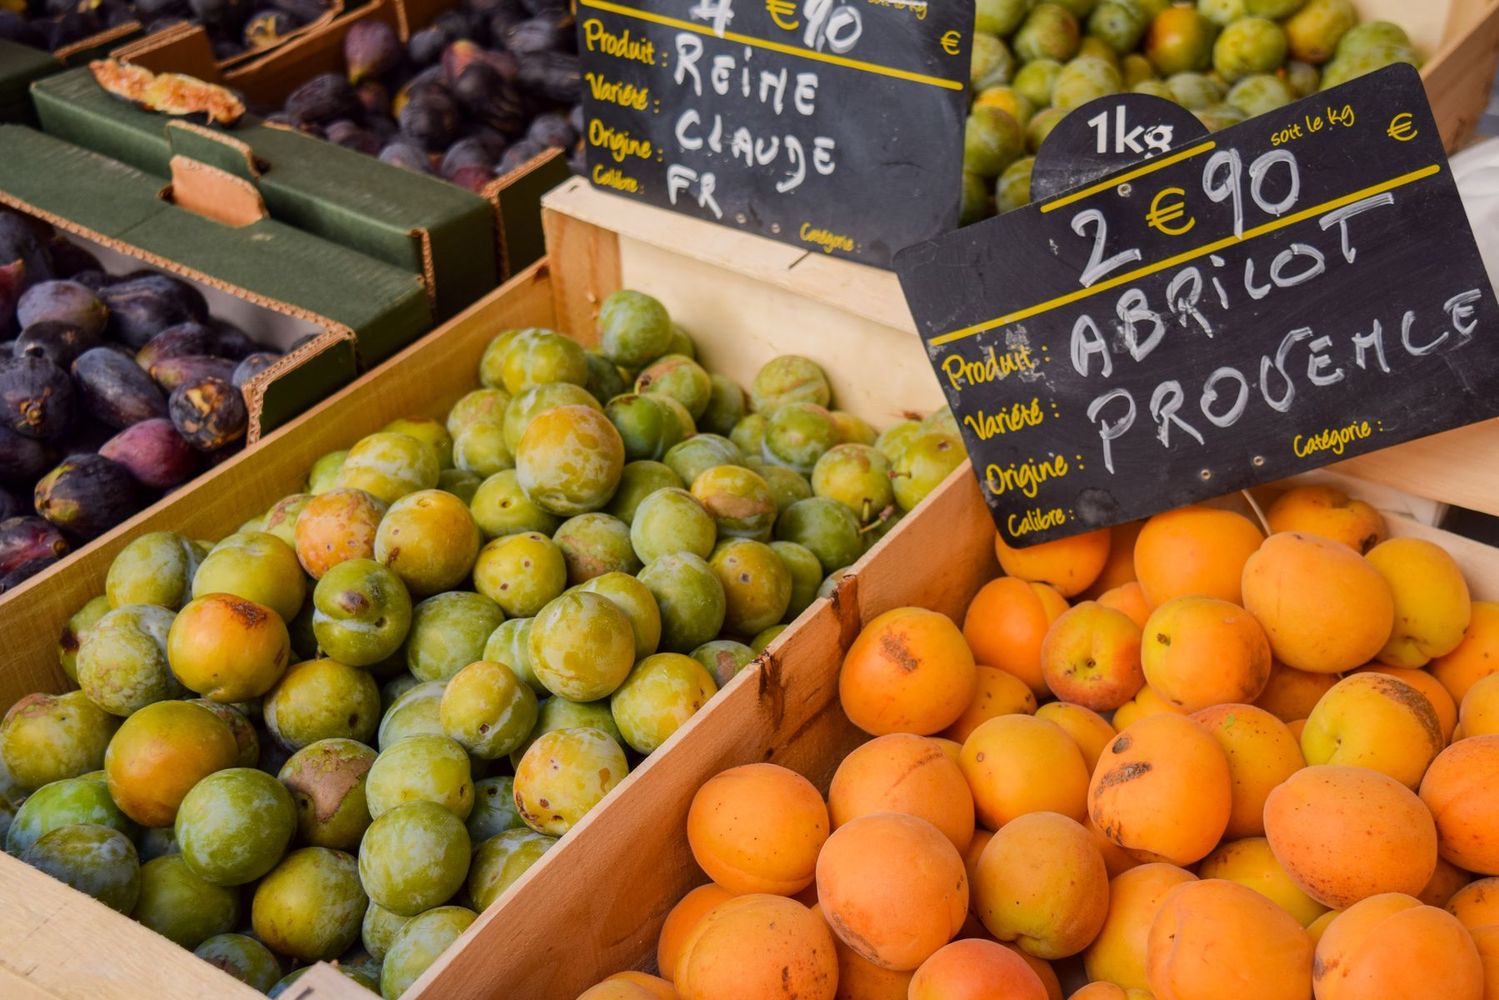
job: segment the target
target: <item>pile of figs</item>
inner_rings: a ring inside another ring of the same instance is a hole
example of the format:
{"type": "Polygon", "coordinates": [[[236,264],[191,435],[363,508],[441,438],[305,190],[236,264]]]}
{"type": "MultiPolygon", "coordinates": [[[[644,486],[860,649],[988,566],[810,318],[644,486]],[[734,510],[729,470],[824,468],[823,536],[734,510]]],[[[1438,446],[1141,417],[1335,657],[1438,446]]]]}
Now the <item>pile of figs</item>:
{"type": "Polygon", "coordinates": [[[267,119],[302,130],[409,170],[433,174],[478,193],[487,183],[551,148],[566,149],[581,171],[581,83],[574,17],[566,0],[465,0],[402,43],[392,26],[369,18],[351,26],[344,40],[345,72],[318,74],[291,93],[284,106],[267,119]]]}
{"type": "Polygon", "coordinates": [[[100,33],[132,23],[140,23],[148,35],[186,22],[201,25],[209,35],[217,59],[224,60],[271,46],[293,31],[323,16],[332,6],[332,0],[86,0],[0,0],[0,38],[51,51],[72,45],[100,33]]]}
{"type": "Polygon", "coordinates": [[[17,213],[0,210],[0,594],[48,566],[78,544],[97,536],[241,446],[249,417],[240,387],[282,355],[264,350],[235,326],[211,316],[201,291],[177,277],[149,270],[109,276],[90,252],[17,213]]]}
{"type": "Polygon", "coordinates": [[[700,365],[694,343],[654,297],[620,290],[602,302],[596,351],[549,329],[506,330],[493,337],[478,367],[478,384],[444,415],[401,418],[314,462],[304,486],[214,545],[167,531],[138,535],[115,558],[102,593],[73,614],[59,642],[60,665],[80,690],[23,697],[0,720],[0,829],[7,850],[274,996],[311,962],[338,959],[341,971],[394,1000],[466,929],[636,766],[660,747],[963,458],[949,412],[901,422],[882,433],[833,405],[831,385],[817,363],[797,355],[771,359],[746,388],[700,365]]]}

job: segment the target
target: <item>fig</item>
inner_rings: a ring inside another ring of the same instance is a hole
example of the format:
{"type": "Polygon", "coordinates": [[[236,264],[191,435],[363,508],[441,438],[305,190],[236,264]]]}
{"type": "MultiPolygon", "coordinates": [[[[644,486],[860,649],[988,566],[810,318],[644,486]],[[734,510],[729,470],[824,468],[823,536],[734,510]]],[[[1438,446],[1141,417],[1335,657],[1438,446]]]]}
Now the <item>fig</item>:
{"type": "Polygon", "coordinates": [[[67,367],[83,352],[101,344],[98,332],[92,333],[71,323],[53,320],[44,320],[32,324],[21,331],[14,344],[13,352],[16,356],[37,355],[45,357],[61,367],[67,367]]]}
{"type": "Polygon", "coordinates": [[[23,509],[21,502],[8,489],[0,488],[0,520],[6,520],[20,515],[23,509]]]}
{"type": "Polygon", "coordinates": [[[7,263],[19,260],[24,266],[19,273],[22,287],[33,283],[51,280],[55,274],[50,250],[32,222],[17,213],[0,209],[0,260],[7,263]]]}
{"type": "Polygon", "coordinates": [[[223,320],[209,318],[203,322],[211,330],[213,339],[209,349],[206,353],[232,361],[238,361],[251,354],[262,349],[260,345],[237,327],[223,320]]]}
{"type": "Polygon", "coordinates": [[[169,419],[159,417],[146,420],[126,428],[112,437],[99,448],[99,455],[123,466],[139,483],[151,489],[165,490],[181,484],[196,475],[200,462],[199,453],[184,439],[169,419]]]}
{"type": "Polygon", "coordinates": [[[407,55],[415,65],[425,67],[437,63],[451,39],[444,30],[436,27],[428,27],[412,34],[407,46],[407,55]]]}
{"type": "Polygon", "coordinates": [[[283,11],[275,10],[262,10],[254,13],[245,21],[242,38],[246,50],[252,51],[268,47],[282,40],[288,33],[297,29],[301,25],[295,18],[283,11]]]}
{"type": "Polygon", "coordinates": [[[287,98],[285,110],[298,125],[313,125],[344,118],[352,118],[358,116],[361,106],[348,80],[335,73],[324,73],[316,76],[292,92],[287,98]]]}
{"type": "Polygon", "coordinates": [[[27,562],[42,558],[59,558],[68,553],[69,545],[66,539],[56,527],[41,517],[31,515],[10,518],[0,522],[0,575],[7,575],[27,562]]]}
{"type": "Polygon", "coordinates": [[[555,52],[533,52],[520,59],[517,80],[522,89],[543,98],[560,103],[571,104],[580,102],[582,95],[580,63],[577,55],[555,52]]]}
{"type": "Polygon", "coordinates": [[[456,136],[461,121],[457,104],[444,88],[434,85],[411,97],[400,111],[399,120],[401,132],[427,150],[435,152],[445,148],[456,136]]]}
{"type": "Polygon", "coordinates": [[[25,272],[24,262],[18,259],[6,264],[0,264],[0,335],[8,335],[13,328],[15,305],[21,295],[25,272]]]}
{"type": "Polygon", "coordinates": [[[164,392],[170,393],[185,384],[210,377],[231,383],[236,366],[234,362],[218,357],[207,355],[188,355],[180,357],[166,358],[154,364],[149,371],[151,377],[164,392]]]}
{"type": "Polygon", "coordinates": [[[178,431],[189,443],[203,451],[213,451],[242,438],[247,431],[248,413],[242,394],[226,380],[212,376],[181,384],[173,390],[167,404],[172,422],[178,431]]]}
{"type": "Polygon", "coordinates": [[[69,430],[75,416],[76,396],[73,383],[64,370],[45,357],[28,355],[14,358],[0,358],[0,424],[26,437],[44,440],[59,438],[69,430]]]}
{"type": "Polygon", "coordinates": [[[4,425],[0,425],[0,480],[8,480],[20,483],[31,483],[55,463],[55,458],[48,447],[40,441],[19,433],[4,425]]]}
{"type": "Polygon", "coordinates": [[[411,142],[399,139],[386,145],[380,152],[378,157],[382,162],[418,173],[431,173],[430,162],[426,153],[411,142]]]}
{"type": "Polygon", "coordinates": [[[566,41],[572,37],[574,29],[574,17],[565,9],[546,12],[516,23],[505,29],[502,38],[505,48],[519,56],[524,56],[532,53],[556,51],[563,48],[566,41]]]}
{"type": "Polygon", "coordinates": [[[166,398],[145,370],[117,352],[106,348],[95,348],[83,353],[72,365],[72,371],[85,409],[99,421],[113,428],[122,429],[144,420],[165,416],[167,412],[166,398]]]}
{"type": "Polygon", "coordinates": [[[527,129],[526,138],[548,147],[568,148],[578,140],[578,133],[569,122],[567,116],[560,112],[548,112],[535,118],[527,129]]]}
{"type": "Polygon", "coordinates": [[[367,78],[382,76],[399,64],[402,53],[400,44],[395,31],[390,25],[382,21],[367,19],[351,25],[344,39],[344,53],[350,83],[358,84],[367,78]]]}
{"type": "Polygon", "coordinates": [[[504,174],[519,168],[546,151],[546,147],[530,139],[525,139],[508,148],[502,157],[496,169],[497,174],[504,174]]]}
{"type": "Polygon", "coordinates": [[[18,586],[22,583],[46,569],[57,561],[59,557],[49,554],[30,559],[22,563],[14,569],[0,577],[0,594],[6,593],[18,586]]]}
{"type": "Polygon", "coordinates": [[[36,484],[34,495],[35,508],[39,514],[71,536],[87,540],[95,537],[127,518],[140,508],[141,501],[135,480],[124,466],[95,454],[76,454],[66,459],[36,484]]]}
{"type": "Polygon", "coordinates": [[[465,138],[459,140],[449,147],[440,164],[439,174],[450,181],[459,170],[469,168],[478,168],[489,174],[493,170],[494,160],[482,143],[476,138],[465,138]]]}
{"type": "Polygon", "coordinates": [[[157,334],[172,326],[189,321],[204,322],[209,317],[206,301],[198,289],[183,280],[159,273],[138,274],[106,286],[100,290],[99,296],[108,310],[108,335],[135,349],[143,347],[157,334]]]}
{"type": "Polygon", "coordinates": [[[371,156],[377,155],[382,146],[380,139],[375,133],[351,120],[342,119],[325,126],[324,136],[329,142],[371,156]]]}
{"type": "Polygon", "coordinates": [[[135,360],[140,368],[149,371],[158,363],[169,358],[196,355],[209,355],[214,353],[214,332],[204,324],[189,321],[165,329],[151,339],[136,353],[135,360]]]}
{"type": "Polygon", "coordinates": [[[275,352],[259,351],[246,356],[234,367],[229,380],[235,388],[241,389],[250,381],[277,363],[284,355],[275,352]]]}

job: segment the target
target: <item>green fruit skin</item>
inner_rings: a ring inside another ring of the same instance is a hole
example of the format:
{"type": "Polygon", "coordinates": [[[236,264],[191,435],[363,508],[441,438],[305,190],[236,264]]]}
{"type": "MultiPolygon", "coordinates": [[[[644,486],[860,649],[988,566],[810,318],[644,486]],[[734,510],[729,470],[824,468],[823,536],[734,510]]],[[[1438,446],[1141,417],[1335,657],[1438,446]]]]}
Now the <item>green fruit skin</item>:
{"type": "MultiPolygon", "coordinates": [[[[713,640],[694,649],[690,655],[708,671],[720,689],[730,682],[737,673],[754,661],[755,655],[748,645],[732,640],[713,640]]],[[[819,564],[818,575],[820,581],[821,575],[819,564]]]]}
{"type": "Polygon", "coordinates": [[[671,319],[665,307],[657,300],[646,294],[630,290],[619,290],[607,296],[601,305],[597,321],[601,353],[612,362],[627,369],[638,369],[667,351],[672,341],[671,319]]]}
{"type": "Polygon", "coordinates": [[[128,837],[114,828],[93,824],[75,824],[57,828],[43,835],[21,853],[22,861],[122,913],[129,913],[135,908],[141,889],[140,866],[136,850],[128,837]]]}
{"type": "Polygon", "coordinates": [[[453,468],[453,436],[446,428],[444,423],[433,418],[419,417],[410,417],[393,420],[381,429],[387,432],[404,433],[422,442],[430,447],[438,459],[440,468],[445,469],[453,468]]]}
{"type": "Polygon", "coordinates": [[[607,513],[593,512],[572,517],[558,528],[553,539],[563,554],[567,569],[568,585],[577,586],[601,575],[618,572],[632,574],[638,571],[642,564],[631,545],[629,525],[607,513]]]}
{"type": "Polygon", "coordinates": [[[659,607],[662,620],[661,650],[686,653],[719,635],[724,623],[726,600],[722,585],[707,562],[695,553],[681,552],[662,556],[648,563],[639,575],[639,579],[649,588],[659,607]]]}
{"type": "Polygon", "coordinates": [[[194,544],[184,536],[171,532],[153,532],[135,538],[123,548],[111,563],[106,578],[105,591],[112,608],[135,604],[158,605],[172,611],[180,610],[190,597],[193,578],[201,558],[194,544]]]}
{"type": "Polygon", "coordinates": [[[269,509],[263,519],[261,530],[276,536],[289,546],[295,548],[295,524],[302,510],[313,497],[309,493],[298,493],[283,498],[269,509]]]}
{"type": "Polygon", "coordinates": [[[640,661],[610,698],[611,712],[627,744],[638,753],[649,754],[658,748],[717,692],[717,687],[708,671],[694,658],[678,653],[653,654],[640,661]]]}
{"type": "Polygon", "coordinates": [[[1213,47],[1213,67],[1222,78],[1231,83],[1257,73],[1272,73],[1286,62],[1288,43],[1285,31],[1278,23],[1262,18],[1250,17],[1232,23],[1220,34],[1213,47]]]}
{"type": "Polygon", "coordinates": [[[776,540],[795,542],[811,551],[822,564],[824,575],[856,562],[863,550],[857,519],[848,508],[834,501],[817,496],[794,504],[781,515],[776,527],[776,540]]]}
{"type": "Polygon", "coordinates": [[[87,633],[79,650],[77,665],[80,687],[93,703],[116,716],[126,716],[152,703],[182,696],[186,691],[172,673],[167,656],[167,639],[175,617],[175,612],[153,605],[126,605],[107,614],[87,633]]]}
{"type": "Polygon", "coordinates": [[[585,353],[580,345],[561,334],[551,330],[533,328],[519,331],[505,346],[501,366],[504,388],[513,396],[537,385],[561,382],[582,385],[588,380],[588,368],[585,353]]]}
{"type": "Polygon", "coordinates": [[[635,639],[629,618],[609,599],[599,594],[575,590],[563,594],[541,610],[533,621],[528,640],[533,672],[545,687],[554,694],[577,701],[590,701],[606,697],[624,680],[634,662],[635,639]]]}
{"type": "Polygon", "coordinates": [[[629,390],[629,384],[621,373],[619,368],[601,354],[589,351],[586,357],[588,376],[585,388],[597,399],[606,401],[629,390]]]}
{"type": "Polygon", "coordinates": [[[561,697],[550,697],[541,703],[537,723],[527,740],[509,755],[512,767],[518,766],[525,753],[535,741],[545,734],[565,729],[590,728],[599,730],[617,744],[623,744],[623,737],[613,717],[609,702],[605,700],[590,702],[573,702],[561,697]]]}
{"type": "Polygon", "coordinates": [[[630,538],[634,552],[644,565],[662,556],[686,551],[706,559],[717,539],[717,528],[714,518],[694,495],[680,488],[668,488],[654,492],[640,503],[630,527],[630,538]]]}
{"type": "Polygon", "coordinates": [[[101,595],[92,599],[70,617],[59,638],[58,651],[60,665],[70,680],[76,683],[77,679],[76,660],[83,638],[104,615],[111,611],[112,607],[107,597],[101,595]]]}
{"type": "Polygon", "coordinates": [[[151,860],[141,866],[139,898],[131,915],[140,923],[186,948],[194,949],[206,939],[233,930],[237,920],[240,892],[235,888],[213,885],[194,874],[179,854],[174,853],[151,860]]]}
{"type": "Polygon", "coordinates": [[[485,760],[492,760],[507,755],[527,737],[537,719],[538,707],[536,695],[506,664],[481,660],[467,666],[452,678],[445,690],[439,706],[440,720],[445,733],[471,754],[485,760]]]}
{"type": "Polygon", "coordinates": [[[354,852],[371,820],[366,795],[367,775],[376,758],[376,751],[353,739],[331,738],[318,741],[295,752],[279,770],[278,779],[289,791],[296,810],[298,843],[354,852]]]}
{"type": "Polygon", "coordinates": [[[435,803],[449,810],[460,820],[466,819],[473,808],[474,794],[471,766],[468,755],[460,744],[449,737],[423,734],[406,737],[380,752],[370,770],[366,782],[366,797],[370,814],[376,820],[386,813],[406,803],[422,801],[435,803]]]}
{"type": "Polygon", "coordinates": [[[758,655],[764,652],[768,647],[786,628],[786,624],[778,624],[769,627],[754,636],[751,642],[751,649],[758,655]]]}
{"type": "Polygon", "coordinates": [[[193,578],[193,599],[216,593],[229,593],[271,608],[286,622],[294,618],[303,605],[306,595],[306,576],[292,547],[279,537],[265,532],[247,532],[231,535],[217,543],[200,564],[193,578]]]}
{"type": "Polygon", "coordinates": [[[412,603],[406,587],[393,571],[372,559],[351,559],[334,566],[318,581],[313,594],[314,611],[312,625],[319,647],[328,655],[352,666],[361,667],[377,664],[396,653],[405,639],[412,622],[412,603]]]}
{"type": "Polygon", "coordinates": [[[514,793],[518,812],[531,829],[544,835],[560,837],[579,821],[624,778],[628,770],[628,762],[620,745],[597,728],[556,730],[542,735],[527,750],[516,770],[514,793]]]}
{"type": "Polygon", "coordinates": [[[691,493],[712,516],[719,537],[762,538],[768,536],[778,512],[775,498],[767,481],[754,470],[738,465],[724,465],[705,470],[692,482],[691,493]]]}
{"type": "Polygon", "coordinates": [[[1006,36],[1018,28],[1033,4],[1033,0],[978,0],[976,7],[976,30],[993,35],[1006,36]]]}
{"type": "Polygon", "coordinates": [[[440,699],[447,681],[420,682],[400,695],[389,707],[382,718],[377,731],[377,745],[383,750],[410,736],[427,734],[440,736],[444,735],[440,724],[440,699]]]}
{"type": "Polygon", "coordinates": [[[557,842],[554,838],[544,836],[524,827],[503,831],[483,841],[475,850],[467,882],[468,896],[481,913],[491,905],[557,842]]]}
{"type": "Polygon", "coordinates": [[[715,373],[710,375],[710,396],[702,412],[697,417],[697,424],[703,431],[720,435],[729,435],[735,426],[746,414],[748,402],[744,390],[736,383],[722,374],[715,373]]]}
{"type": "Polygon", "coordinates": [[[491,599],[481,594],[455,591],[436,595],[422,601],[414,607],[412,624],[404,646],[406,663],[414,676],[423,681],[446,680],[464,666],[481,658],[483,647],[489,636],[505,617],[504,611],[491,599]]]}
{"type": "Polygon", "coordinates": [[[305,962],[327,961],[339,956],[357,940],[368,899],[360,881],[360,869],[354,857],[345,852],[318,847],[305,847],[289,853],[256,887],[251,908],[252,927],[256,936],[275,952],[305,962]]]}
{"type": "Polygon", "coordinates": [[[255,768],[261,757],[260,741],[254,725],[243,712],[251,711],[259,715],[259,702],[253,705],[243,705],[239,709],[233,705],[220,703],[205,699],[192,699],[191,703],[207,709],[215,714],[229,727],[238,747],[238,753],[234,766],[255,768]]]}
{"type": "Polygon", "coordinates": [[[364,437],[352,447],[339,470],[336,482],[338,487],[363,490],[388,505],[408,493],[436,487],[441,470],[436,455],[429,446],[409,435],[396,432],[379,432],[364,437]]]}
{"type": "Polygon", "coordinates": [[[470,422],[480,419],[488,419],[503,422],[505,410],[512,397],[502,389],[490,387],[471,390],[458,400],[449,411],[444,425],[450,436],[456,438],[459,431],[470,422]]]}
{"type": "Polygon", "coordinates": [[[214,936],[203,942],[194,951],[196,956],[262,993],[270,990],[282,976],[281,963],[264,944],[244,934],[229,933],[214,936]]]}
{"type": "Polygon", "coordinates": [[[784,355],[773,359],[761,368],[752,382],[750,392],[752,409],[768,415],[783,404],[794,402],[806,402],[825,407],[830,405],[832,395],[830,385],[822,368],[810,359],[795,355],[784,355]]]}
{"type": "Polygon", "coordinates": [[[729,439],[742,456],[759,456],[762,452],[765,434],[769,421],[765,414],[756,412],[745,415],[729,433],[729,439]]]}
{"type": "Polygon", "coordinates": [[[16,785],[23,789],[33,790],[52,782],[94,771],[102,767],[105,751],[120,721],[91,702],[82,691],[57,696],[38,693],[19,698],[6,712],[0,724],[0,768],[8,772],[16,785]]]}
{"type": "Polygon", "coordinates": [[[656,394],[668,396],[681,403],[695,421],[703,415],[713,392],[713,383],[707,372],[690,357],[669,354],[659,358],[642,370],[635,383],[635,391],[647,395],[656,394]]]}
{"type": "Polygon", "coordinates": [[[660,397],[643,394],[625,394],[613,398],[605,405],[605,413],[620,435],[623,444],[626,461],[657,460],[684,438],[683,428],[676,414],[660,397]]]}
{"type": "Polygon", "coordinates": [[[380,699],[378,686],[368,672],[333,659],[324,658],[292,665],[262,701],[265,726],[282,746],[294,751],[326,738],[350,738],[364,742],[376,733],[380,717],[380,699]]]}
{"type": "Polygon", "coordinates": [[[457,906],[442,906],[421,914],[406,924],[396,936],[385,957],[380,978],[380,991],[385,1000],[397,1000],[477,918],[473,911],[457,906]]]}
{"type": "Polygon", "coordinates": [[[849,508],[863,525],[877,520],[883,511],[894,504],[890,462],[876,448],[862,445],[839,445],[820,457],[812,473],[812,487],[815,495],[834,500],[849,508]]]}
{"type": "Polygon", "coordinates": [[[598,400],[583,387],[567,383],[554,383],[536,386],[513,398],[505,409],[504,426],[505,446],[512,455],[517,451],[525,431],[536,417],[543,413],[562,406],[572,405],[588,407],[602,413],[604,409],[598,400]]]}
{"type": "Polygon", "coordinates": [[[104,782],[86,777],[62,779],[45,785],[21,802],[5,835],[4,848],[7,853],[19,856],[39,838],[55,829],[76,824],[93,824],[115,829],[132,839],[139,835],[139,827],[115,805],[104,782]]]}
{"type": "Polygon", "coordinates": [[[635,641],[635,658],[638,660],[655,652],[660,641],[661,629],[660,611],[649,589],[634,576],[621,572],[612,572],[594,578],[578,587],[581,591],[599,594],[609,599],[630,621],[635,641]]]}
{"type": "Polygon", "coordinates": [[[792,590],[791,573],[774,550],[764,543],[747,539],[732,539],[719,544],[709,561],[724,590],[726,602],[724,629],[739,636],[752,636],[763,629],[781,621],[788,608],[792,590]]]}
{"type": "Polygon", "coordinates": [[[506,439],[503,421],[492,419],[476,419],[462,426],[454,440],[454,456],[457,469],[481,477],[487,477],[514,467],[513,449],[506,439]]]}
{"type": "Polygon", "coordinates": [[[1054,85],[1053,98],[1055,106],[1068,110],[1079,107],[1099,98],[1120,92],[1123,88],[1123,79],[1116,67],[1097,57],[1078,57],[1065,65],[1054,85]]]}
{"type": "Polygon", "coordinates": [[[249,768],[231,768],[206,776],[190,790],[180,806],[174,828],[181,855],[191,870],[205,880],[218,885],[237,886],[256,880],[273,868],[281,859],[297,827],[296,807],[288,790],[270,774],[249,768]]]}
{"type": "Polygon", "coordinates": [[[539,532],[527,532],[498,538],[490,542],[480,551],[474,570],[474,585],[484,597],[494,602],[509,617],[534,617],[544,606],[563,592],[567,586],[568,572],[566,556],[556,542],[539,532]]]}
{"type": "Polygon", "coordinates": [[[338,450],[325,454],[316,460],[309,471],[308,487],[306,492],[312,495],[317,495],[337,488],[343,465],[348,455],[348,450],[338,450]]]}
{"type": "Polygon", "coordinates": [[[813,404],[786,404],[771,414],[761,455],[767,463],[789,466],[804,475],[810,475],[818,458],[838,443],[837,429],[828,411],[813,404]]]}
{"type": "Polygon", "coordinates": [[[466,878],[470,860],[471,844],[463,821],[447,809],[433,802],[417,801],[398,806],[374,819],[361,844],[358,864],[359,878],[371,900],[398,915],[413,916],[444,902],[461,888],[466,878]]]}
{"type": "Polygon", "coordinates": [[[468,578],[481,542],[481,534],[466,505],[439,489],[413,492],[390,506],[376,532],[374,558],[396,573],[413,596],[424,597],[458,587],[468,578]]]}
{"type": "Polygon", "coordinates": [[[622,472],[620,484],[605,511],[628,525],[632,524],[640,505],[646,497],[660,489],[683,487],[683,483],[672,469],[661,462],[648,460],[627,463],[622,472]]]}
{"type": "Polygon", "coordinates": [[[527,496],[545,510],[560,516],[569,516],[600,509],[609,501],[618,483],[625,460],[624,445],[618,432],[605,416],[590,408],[579,406],[563,406],[538,415],[526,429],[516,450],[517,479],[527,496]]]}
{"type": "Polygon", "coordinates": [[[470,501],[470,510],[485,537],[491,539],[517,533],[534,532],[549,536],[561,525],[561,519],[544,511],[529,500],[519,486],[513,468],[492,474],[481,483],[470,501]]]}
{"type": "Polygon", "coordinates": [[[156,859],[179,853],[173,828],[169,827],[145,828],[137,840],[137,847],[142,865],[156,859]]]}
{"type": "Polygon", "coordinates": [[[498,776],[475,781],[475,806],[468,819],[466,825],[472,843],[479,844],[506,830],[522,828],[524,824],[515,808],[513,793],[513,776],[498,776]]]}
{"type": "Polygon", "coordinates": [[[769,543],[772,549],[781,560],[791,576],[791,593],[783,619],[787,623],[791,622],[815,600],[824,577],[821,561],[811,550],[795,542],[779,540],[769,543]]]}
{"type": "Polygon", "coordinates": [[[375,959],[382,961],[398,933],[412,918],[393,913],[371,900],[362,921],[361,940],[367,952],[375,959]]]}
{"type": "Polygon", "coordinates": [[[1076,17],[1069,10],[1057,3],[1041,3],[1034,8],[1012,40],[1015,53],[1024,63],[1039,59],[1069,60],[1076,53],[1080,40],[1080,27],[1076,17]]]}
{"type": "Polygon", "coordinates": [[[482,659],[506,664],[540,698],[550,693],[536,676],[530,655],[529,636],[533,618],[509,619],[495,629],[486,643],[482,659]]]}
{"type": "Polygon", "coordinates": [[[929,431],[914,440],[895,464],[893,485],[896,500],[902,511],[909,511],[945,480],[950,473],[962,463],[966,455],[961,439],[951,434],[929,431]]]}
{"type": "Polygon", "coordinates": [[[762,462],[750,462],[750,467],[759,474],[769,487],[777,507],[777,517],[794,502],[813,496],[813,491],[808,478],[792,469],[783,466],[769,465],[762,462]]]}

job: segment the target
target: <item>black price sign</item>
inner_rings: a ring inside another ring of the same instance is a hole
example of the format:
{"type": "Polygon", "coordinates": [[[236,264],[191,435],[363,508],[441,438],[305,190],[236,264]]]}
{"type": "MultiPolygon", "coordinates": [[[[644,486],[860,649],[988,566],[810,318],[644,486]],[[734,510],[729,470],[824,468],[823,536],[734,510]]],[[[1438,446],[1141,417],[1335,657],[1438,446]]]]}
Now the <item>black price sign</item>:
{"type": "Polygon", "coordinates": [[[594,186],[803,247],[888,267],[896,250],[957,227],[974,4],[967,0],[577,0],[588,172],[594,186]]]}
{"type": "Polygon", "coordinates": [[[1416,70],[1398,65],[1180,147],[1098,182],[901,252],[896,267],[936,373],[957,417],[993,517],[1007,542],[1022,546],[1131,520],[1499,414],[1499,312],[1416,70]]]}

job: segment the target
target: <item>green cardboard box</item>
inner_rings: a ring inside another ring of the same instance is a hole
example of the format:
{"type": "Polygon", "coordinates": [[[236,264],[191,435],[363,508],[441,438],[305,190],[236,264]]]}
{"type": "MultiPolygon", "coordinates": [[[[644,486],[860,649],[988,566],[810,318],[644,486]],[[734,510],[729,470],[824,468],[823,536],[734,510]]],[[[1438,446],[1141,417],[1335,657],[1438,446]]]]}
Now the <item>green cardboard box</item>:
{"type": "Polygon", "coordinates": [[[49,53],[0,38],[0,122],[32,124],[36,121],[28,89],[34,80],[61,70],[64,64],[49,53]]]}

